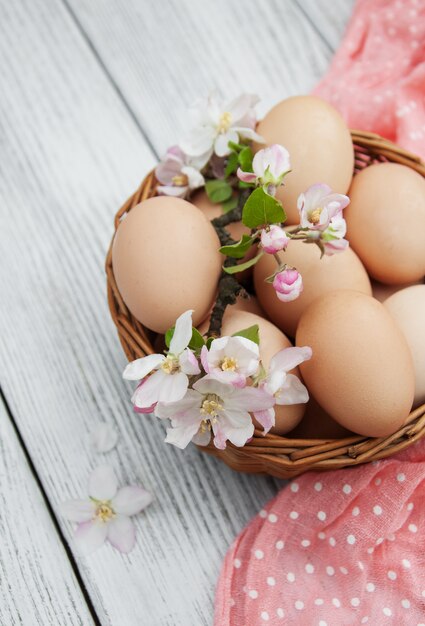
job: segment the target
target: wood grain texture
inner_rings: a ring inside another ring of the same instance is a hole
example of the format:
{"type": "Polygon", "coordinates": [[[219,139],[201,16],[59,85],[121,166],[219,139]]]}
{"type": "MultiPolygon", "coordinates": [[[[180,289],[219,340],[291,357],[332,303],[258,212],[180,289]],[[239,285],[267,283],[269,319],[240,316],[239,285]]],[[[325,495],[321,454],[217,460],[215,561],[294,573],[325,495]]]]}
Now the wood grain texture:
{"type": "MultiPolygon", "coordinates": [[[[214,586],[225,551],[239,530],[278,489],[280,483],[265,477],[239,475],[193,448],[182,452],[164,444],[164,425],[153,418],[134,415],[129,404],[130,387],[120,379],[125,361],[107,310],[103,266],[115,211],[155,161],[149,142],[159,152],[176,139],[183,123],[185,104],[214,86],[232,95],[245,88],[263,94],[267,105],[287,94],[309,90],[327,66],[331,54],[293,2],[218,2],[145,2],[109,0],[64,4],[57,0],[18,0],[13,3],[1,0],[0,75],[3,87],[0,102],[0,233],[2,250],[0,316],[0,372],[3,388],[47,495],[55,509],[61,500],[86,494],[89,471],[105,460],[113,465],[122,483],[140,482],[155,494],[155,502],[136,519],[138,541],[133,553],[124,557],[107,545],[91,557],[76,560],[102,625],[125,626],[200,626],[212,623],[214,586]],[[101,420],[112,422],[120,433],[119,447],[106,455],[95,456],[88,443],[88,431],[101,420]],[[258,41],[253,51],[249,42],[258,41]]],[[[73,550],[71,525],[62,524],[73,550]]]]}
{"type": "Polygon", "coordinates": [[[44,626],[51,624],[60,624],[64,626],[88,626],[93,623],[87,605],[41,494],[21,447],[4,405],[0,399],[0,475],[1,479],[0,500],[0,597],[0,624],[6,626],[23,625],[44,626]]]}
{"type": "MultiPolygon", "coordinates": [[[[124,4],[121,0],[66,0],[70,9],[110,73],[156,150],[162,154],[170,144],[177,141],[185,127],[187,105],[215,89],[231,98],[244,91],[256,93],[261,96],[259,111],[262,115],[276,102],[291,95],[309,92],[326,70],[333,53],[332,47],[317,28],[333,14],[345,13],[352,0],[338,0],[327,5],[322,0],[323,18],[320,9],[316,7],[314,21],[307,20],[303,2],[298,3],[293,0],[214,0],[164,0],[154,3],[127,0],[124,4]]],[[[323,27],[326,33],[330,30],[334,33],[344,25],[332,18],[333,28],[323,27]]]]}

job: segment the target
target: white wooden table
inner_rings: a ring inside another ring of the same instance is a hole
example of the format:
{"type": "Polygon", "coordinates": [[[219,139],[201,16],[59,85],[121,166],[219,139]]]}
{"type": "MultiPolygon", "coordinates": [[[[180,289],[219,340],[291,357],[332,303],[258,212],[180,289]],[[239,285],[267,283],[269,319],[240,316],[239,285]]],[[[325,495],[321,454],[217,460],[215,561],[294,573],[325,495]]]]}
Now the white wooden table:
{"type": "Polygon", "coordinates": [[[268,477],[239,475],[193,448],[182,452],[163,443],[163,426],[159,421],[134,414],[129,403],[129,387],[120,379],[125,360],[107,310],[103,264],[115,212],[166,148],[178,139],[184,125],[186,105],[215,87],[232,97],[245,90],[262,95],[261,113],[286,95],[309,92],[327,68],[351,12],[352,0],[85,0],[0,0],[0,236],[1,248],[0,351],[2,398],[0,405],[0,625],[15,625],[196,626],[212,624],[214,588],[225,551],[241,528],[280,487],[279,482],[268,477]],[[86,494],[88,473],[102,461],[113,465],[122,483],[140,482],[155,494],[155,502],[137,518],[137,545],[127,557],[107,545],[88,558],[79,558],[72,541],[72,527],[58,515],[59,502],[86,494]],[[120,435],[118,447],[104,456],[94,455],[87,434],[100,420],[114,424],[120,435]]]}

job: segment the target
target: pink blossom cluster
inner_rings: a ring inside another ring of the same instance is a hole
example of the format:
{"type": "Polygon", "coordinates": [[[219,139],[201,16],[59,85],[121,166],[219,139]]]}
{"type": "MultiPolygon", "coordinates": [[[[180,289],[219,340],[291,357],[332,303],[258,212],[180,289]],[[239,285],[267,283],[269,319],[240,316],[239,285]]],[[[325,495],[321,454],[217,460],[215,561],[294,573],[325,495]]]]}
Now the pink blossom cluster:
{"type": "Polygon", "coordinates": [[[208,445],[212,437],[215,447],[225,449],[227,440],[240,448],[254,435],[253,416],[262,426],[266,434],[275,423],[275,405],[287,405],[308,402],[308,391],[297,377],[289,372],[304,361],[310,359],[312,353],[310,347],[292,347],[280,351],[271,360],[268,371],[262,366],[258,344],[243,336],[228,336],[214,339],[197,353],[189,348],[192,335],[192,310],[182,314],[176,322],[173,336],[166,354],[154,354],[135,360],[126,367],[123,375],[126,379],[139,381],[131,400],[137,412],[153,412],[158,418],[171,420],[165,441],[184,449],[191,441],[202,446],[208,445]]]}

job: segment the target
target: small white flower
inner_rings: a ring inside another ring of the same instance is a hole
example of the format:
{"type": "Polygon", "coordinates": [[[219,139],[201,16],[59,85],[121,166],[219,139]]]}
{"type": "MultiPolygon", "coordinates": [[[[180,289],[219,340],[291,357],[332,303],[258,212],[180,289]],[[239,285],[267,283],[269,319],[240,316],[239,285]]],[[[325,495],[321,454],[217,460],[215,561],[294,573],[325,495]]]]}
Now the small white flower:
{"type": "Polygon", "coordinates": [[[332,192],[331,188],[325,184],[320,183],[313,185],[299,196],[297,204],[300,215],[300,223],[303,228],[307,228],[313,230],[325,231],[328,227],[332,219],[341,212],[348,205],[350,201],[348,197],[344,195],[332,192]]]}
{"type": "Polygon", "coordinates": [[[78,524],[75,534],[75,541],[81,554],[86,555],[96,550],[107,540],[121,552],[127,553],[131,551],[135,543],[135,528],[129,517],[138,513],[152,502],[152,497],[150,493],[138,486],[127,486],[117,490],[118,486],[116,476],[110,466],[103,465],[93,471],[89,480],[89,498],[85,500],[70,500],[60,505],[61,514],[67,519],[78,524]]]}
{"type": "Polygon", "coordinates": [[[100,423],[90,432],[90,440],[92,445],[96,452],[101,453],[108,452],[114,448],[118,440],[118,435],[116,430],[111,424],[105,423],[100,423]]]}
{"type": "Polygon", "coordinates": [[[253,183],[263,186],[264,190],[271,195],[275,195],[277,187],[283,184],[283,180],[285,176],[290,170],[291,166],[289,153],[284,146],[278,144],[274,144],[269,147],[258,151],[254,156],[252,164],[253,172],[243,172],[240,167],[237,172],[238,178],[244,182],[253,183]]]}
{"type": "Polygon", "coordinates": [[[193,384],[193,389],[189,389],[185,397],[178,402],[168,404],[158,403],[155,413],[159,418],[171,418],[172,428],[168,428],[165,441],[183,449],[192,441],[199,445],[207,445],[213,433],[215,446],[220,449],[225,449],[227,439],[236,446],[241,447],[253,436],[254,428],[249,412],[260,411],[273,407],[275,398],[263,390],[252,387],[237,388],[231,385],[223,383],[208,375],[193,384]]]}
{"type": "Polygon", "coordinates": [[[246,384],[246,378],[256,373],[259,365],[259,349],[257,344],[247,338],[235,336],[237,337],[221,337],[212,341],[209,351],[205,345],[201,352],[201,361],[206,373],[210,375],[224,383],[228,383],[238,387],[244,387],[246,384]]]}
{"type": "Polygon", "coordinates": [[[192,105],[190,112],[193,120],[194,126],[187,136],[180,144],[180,148],[190,157],[197,157],[204,166],[208,161],[214,152],[219,158],[230,154],[229,142],[238,143],[242,140],[261,142],[265,141],[255,131],[256,119],[254,107],[258,100],[256,96],[244,94],[228,103],[222,103],[214,93],[205,100],[199,100],[192,105]]]}
{"type": "MultiPolygon", "coordinates": [[[[275,404],[280,405],[290,405],[304,403],[308,401],[309,397],[307,389],[301,382],[297,376],[287,373],[303,362],[310,359],[312,355],[312,351],[310,347],[289,347],[280,351],[272,357],[267,375],[261,384],[261,388],[275,399],[275,404]]],[[[254,416],[263,427],[266,433],[275,423],[274,409],[272,408],[267,411],[254,412],[254,416]]]]}
{"type": "Polygon", "coordinates": [[[195,375],[200,373],[199,364],[193,352],[187,347],[192,336],[192,310],[188,310],[177,319],[174,332],[167,356],[159,354],[152,354],[134,361],[128,364],[123,374],[124,378],[130,380],[141,380],[132,397],[132,401],[136,408],[145,409],[151,412],[157,402],[174,402],[183,398],[187,390],[189,382],[188,375],[195,375]]]}
{"type": "Polygon", "coordinates": [[[172,146],[167,152],[155,170],[156,177],[161,184],[156,188],[160,194],[184,198],[193,190],[199,188],[205,184],[204,176],[199,171],[203,165],[196,162],[196,160],[191,159],[177,146],[172,146]]]}
{"type": "Polygon", "coordinates": [[[348,241],[344,239],[347,229],[346,221],[342,216],[342,212],[340,212],[330,220],[329,225],[326,230],[321,233],[321,239],[324,249],[326,255],[332,255],[343,251],[347,249],[349,245],[348,241]]]}

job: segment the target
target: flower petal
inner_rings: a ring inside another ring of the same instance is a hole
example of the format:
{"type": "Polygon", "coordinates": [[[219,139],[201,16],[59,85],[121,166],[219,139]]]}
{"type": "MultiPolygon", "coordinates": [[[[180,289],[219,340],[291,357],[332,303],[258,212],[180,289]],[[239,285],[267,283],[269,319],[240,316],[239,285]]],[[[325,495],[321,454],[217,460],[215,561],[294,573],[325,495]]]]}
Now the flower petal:
{"type": "Polygon", "coordinates": [[[128,364],[125,369],[123,374],[123,378],[129,380],[141,380],[161,364],[165,359],[164,355],[156,354],[152,354],[145,357],[136,360],[128,364]]]}
{"type": "Polygon", "coordinates": [[[256,141],[254,142],[259,143],[263,144],[266,143],[264,138],[252,129],[247,127],[234,127],[234,129],[238,134],[241,138],[246,139],[250,141],[256,141]]]}
{"type": "MultiPolygon", "coordinates": [[[[240,447],[244,446],[248,439],[252,438],[254,431],[254,426],[251,417],[248,412],[233,410],[227,410],[224,416],[220,415],[219,422],[219,428],[227,439],[236,446],[240,447]]],[[[218,444],[222,445],[222,434],[217,430],[218,444]]],[[[212,426],[216,434],[215,425],[212,426]]]]}
{"type": "Polygon", "coordinates": [[[199,408],[202,396],[197,391],[190,389],[188,390],[183,398],[177,402],[169,403],[162,402],[157,405],[155,409],[155,415],[161,419],[174,418],[174,416],[179,415],[198,407],[199,408]]]}
{"type": "Polygon", "coordinates": [[[189,189],[195,189],[200,187],[205,184],[205,180],[203,176],[199,171],[199,170],[192,166],[187,165],[182,168],[181,173],[187,176],[189,183],[189,189]]]}
{"type": "Polygon", "coordinates": [[[199,430],[198,431],[194,436],[191,441],[196,445],[201,446],[206,446],[209,444],[211,437],[211,432],[208,428],[203,431],[199,430]]]}
{"type": "Polygon", "coordinates": [[[179,401],[185,396],[189,383],[187,375],[181,371],[173,374],[165,374],[160,387],[158,401],[170,403],[179,401]]]}
{"type": "Polygon", "coordinates": [[[130,516],[138,513],[152,502],[152,495],[144,489],[137,486],[127,486],[118,490],[111,503],[112,507],[118,514],[130,516]]]}
{"type": "Polygon", "coordinates": [[[184,349],[188,346],[192,336],[192,316],[193,310],[188,310],[179,316],[179,317],[176,321],[174,333],[169,346],[169,352],[174,355],[178,355],[182,353],[184,349]]]}
{"type": "Polygon", "coordinates": [[[185,425],[171,428],[167,428],[167,435],[165,441],[167,443],[169,443],[181,449],[185,449],[192,439],[197,433],[199,429],[199,420],[185,425]]]}
{"type": "Polygon", "coordinates": [[[95,511],[95,504],[91,501],[87,499],[86,500],[80,499],[75,499],[60,503],[59,508],[60,514],[66,519],[73,522],[86,522],[94,518],[95,511]]]}
{"type": "Polygon", "coordinates": [[[111,520],[107,526],[107,539],[116,549],[123,553],[127,553],[131,551],[135,544],[135,528],[133,523],[130,518],[124,515],[118,515],[113,519],[111,520]]]}
{"type": "Polygon", "coordinates": [[[227,384],[220,382],[210,375],[207,375],[193,384],[193,388],[197,391],[202,394],[207,394],[212,393],[224,398],[233,392],[233,387],[227,384]]]}
{"type": "Polygon", "coordinates": [[[188,348],[186,348],[181,354],[179,358],[179,364],[182,372],[187,375],[196,375],[200,373],[199,363],[193,351],[188,348]]]}
{"type": "Polygon", "coordinates": [[[184,198],[189,190],[189,186],[173,186],[157,186],[157,190],[160,195],[165,195],[175,197],[179,197],[184,198]]]}
{"type": "Polygon", "coordinates": [[[261,411],[254,412],[254,416],[258,423],[263,426],[264,432],[264,436],[275,424],[275,408],[271,408],[261,411]]]}
{"type": "Polygon", "coordinates": [[[296,367],[305,361],[310,359],[312,355],[312,351],[310,347],[307,346],[303,347],[292,347],[286,348],[280,351],[273,356],[270,362],[269,370],[283,370],[284,372],[288,372],[296,367]]]}
{"type": "Polygon", "coordinates": [[[180,172],[184,162],[179,160],[174,157],[160,162],[157,166],[155,170],[155,175],[158,181],[163,185],[172,186],[173,182],[172,178],[181,173],[180,172]]]}
{"type": "Polygon", "coordinates": [[[206,345],[204,345],[201,350],[201,352],[200,356],[202,365],[206,373],[208,374],[210,370],[209,365],[208,358],[209,354],[208,349],[206,345]]]}
{"type": "Polygon", "coordinates": [[[225,104],[224,109],[229,112],[232,116],[232,120],[236,123],[240,120],[244,118],[247,113],[257,104],[259,100],[258,96],[253,94],[249,94],[245,93],[240,95],[229,102],[225,104]]]}
{"type": "Polygon", "coordinates": [[[117,480],[114,472],[111,466],[107,465],[101,465],[92,472],[89,481],[89,496],[99,500],[109,500],[114,497],[117,491],[117,480]]]}
{"type": "Polygon", "coordinates": [[[207,127],[192,129],[185,138],[180,143],[180,147],[185,153],[191,157],[199,157],[202,155],[209,155],[207,161],[212,152],[212,148],[214,144],[215,133],[213,127],[207,127]]]}
{"type": "Polygon", "coordinates": [[[90,435],[90,440],[92,445],[96,452],[101,453],[107,452],[111,450],[116,446],[118,439],[118,434],[115,428],[111,424],[105,423],[99,423],[92,431],[90,435]]]}
{"type": "Polygon", "coordinates": [[[308,402],[309,398],[308,390],[296,375],[288,374],[276,397],[276,404],[281,405],[291,405],[304,403],[308,402]]]}
{"type": "Polygon", "coordinates": [[[161,370],[156,371],[150,376],[143,381],[143,384],[137,387],[132,397],[132,401],[136,408],[148,409],[158,401],[161,389],[164,381],[170,375],[161,370]]]}
{"type": "Polygon", "coordinates": [[[234,392],[231,397],[226,398],[226,411],[231,410],[247,411],[254,412],[270,408],[276,403],[273,397],[263,389],[251,387],[246,387],[243,389],[238,389],[234,388],[234,392]]]}
{"type": "Polygon", "coordinates": [[[108,529],[106,524],[97,520],[92,520],[94,521],[85,522],[79,525],[76,530],[74,538],[78,551],[85,556],[93,552],[103,545],[106,539],[108,529]]]}
{"type": "Polygon", "coordinates": [[[257,175],[253,172],[245,172],[239,167],[237,171],[237,177],[242,181],[248,183],[254,183],[257,179],[257,175]]]}
{"type": "Polygon", "coordinates": [[[225,133],[220,134],[216,137],[214,145],[214,151],[217,156],[222,157],[231,153],[231,149],[228,145],[230,141],[238,144],[239,138],[238,133],[233,129],[231,129],[225,133]]]}

